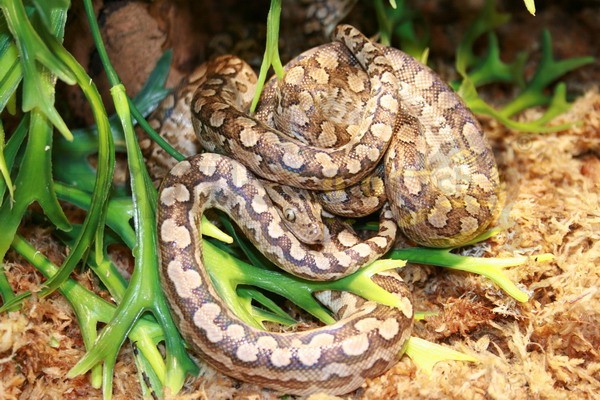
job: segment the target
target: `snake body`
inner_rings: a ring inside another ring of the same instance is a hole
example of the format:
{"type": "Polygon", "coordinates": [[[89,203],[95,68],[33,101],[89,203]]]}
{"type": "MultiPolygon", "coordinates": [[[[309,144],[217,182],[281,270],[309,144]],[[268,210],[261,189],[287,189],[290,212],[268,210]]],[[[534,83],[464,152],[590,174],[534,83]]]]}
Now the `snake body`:
{"type": "MultiPolygon", "coordinates": [[[[255,177],[235,199],[229,202],[224,198],[215,206],[229,214],[237,222],[247,238],[257,246],[266,257],[283,269],[299,277],[314,280],[334,280],[353,273],[360,267],[373,261],[390,249],[396,236],[397,225],[393,220],[389,209],[383,210],[380,217],[378,234],[368,240],[357,242],[356,238],[340,239],[353,245],[338,251],[329,252],[322,248],[314,248],[300,241],[289,231],[260,182],[255,177]]],[[[204,188],[200,179],[209,180],[216,177],[216,182],[202,190],[219,192],[219,186],[237,179],[246,179],[247,171],[238,163],[232,163],[230,169],[233,177],[223,180],[220,175],[208,174],[226,157],[206,152],[204,159],[208,160],[200,165],[206,170],[196,172],[198,182],[195,187],[190,183],[168,186],[163,182],[161,193],[164,199],[183,198],[189,193],[196,192],[204,188]],[[209,162],[215,164],[210,167],[209,162]]],[[[175,240],[180,234],[190,238],[187,226],[176,219],[165,217],[164,223],[160,227],[161,241],[175,240]]],[[[166,210],[163,206],[168,205],[170,201],[163,201],[161,196],[161,215],[169,215],[173,211],[166,210]]],[[[194,211],[200,208],[200,204],[194,204],[194,211]]],[[[162,253],[166,263],[170,259],[162,253]]],[[[173,168],[184,168],[178,164],[173,168]]]]}
{"type": "MultiPolygon", "coordinates": [[[[413,312],[410,295],[401,279],[394,273],[375,276],[376,282],[402,299],[403,308],[392,308],[365,301],[349,294],[324,293],[322,297],[342,318],[335,324],[308,331],[293,333],[275,333],[262,331],[245,324],[230,311],[216,292],[203,265],[201,232],[197,227],[204,209],[218,208],[226,212],[243,227],[250,238],[272,236],[284,230],[283,224],[258,180],[242,164],[221,155],[205,153],[193,157],[176,165],[163,181],[160,195],[159,228],[163,286],[181,331],[193,348],[209,363],[222,372],[242,380],[249,381],[289,393],[302,395],[321,390],[341,394],[356,389],[366,378],[377,376],[396,363],[411,332],[413,312]]],[[[288,271],[302,275],[310,273],[318,278],[322,272],[318,267],[308,272],[298,271],[293,264],[288,271]]],[[[360,257],[368,248],[355,254],[360,257]]],[[[282,244],[273,242],[274,249],[282,244]]],[[[346,255],[345,259],[351,261],[352,256],[346,255]]]]}
{"type": "MultiPolygon", "coordinates": [[[[258,114],[265,122],[247,115],[255,75],[242,60],[230,56],[217,59],[207,65],[204,80],[199,86],[192,104],[192,119],[198,137],[204,148],[235,157],[262,178],[301,188],[325,190],[342,189],[357,184],[353,191],[361,193],[374,186],[365,180],[378,165],[381,156],[385,153],[384,168],[385,193],[399,225],[408,237],[419,244],[432,247],[448,247],[467,242],[487,228],[495,213],[498,202],[498,175],[493,154],[477,120],[460,99],[433,71],[399,50],[372,44],[358,32],[346,26],[337,30],[337,41],[310,50],[288,64],[280,95],[267,95],[266,101],[274,111],[258,114]],[[339,137],[340,126],[330,121],[341,121],[348,136],[339,147],[316,147],[306,141],[333,142],[328,137],[339,137]],[[289,121],[282,132],[272,128],[279,120],[289,121]],[[301,131],[313,131],[319,139],[302,138],[301,131]],[[394,78],[388,72],[391,65],[394,78]],[[376,61],[375,68],[368,61],[376,61]]],[[[358,200],[365,205],[382,206],[381,184],[379,188],[369,200],[358,200]]],[[[347,211],[339,211],[341,215],[359,214],[356,207],[345,206],[347,211]]],[[[330,193],[321,196],[340,198],[330,193]]]]}
{"type": "MultiPolygon", "coordinates": [[[[369,76],[370,95],[364,108],[357,134],[345,145],[335,148],[322,148],[305,145],[248,116],[247,111],[253,87],[249,85],[257,79],[248,65],[236,57],[221,57],[207,64],[206,77],[197,89],[192,105],[192,121],[201,144],[206,150],[235,155],[244,160],[244,164],[256,174],[266,179],[305,189],[337,189],[357,183],[374,169],[386,150],[391,139],[399,106],[398,95],[398,83],[390,64],[383,54],[382,49],[378,48],[352,27],[345,26],[336,30],[335,37],[353,54],[369,76]]],[[[337,46],[332,54],[322,57],[323,67],[318,70],[314,68],[307,70],[299,68],[295,71],[286,71],[287,81],[321,75],[325,78],[335,71],[337,46]]],[[[297,90],[302,89],[302,82],[298,82],[297,90]]]]}
{"type": "Polygon", "coordinates": [[[402,110],[397,121],[396,134],[384,159],[386,192],[396,219],[404,234],[419,244],[432,247],[448,247],[464,244],[484,231],[494,218],[498,205],[499,179],[494,155],[478,121],[456,93],[431,70],[408,55],[394,48],[385,48],[385,55],[391,63],[399,79],[402,110]]]}
{"type": "Polygon", "coordinates": [[[349,294],[323,293],[318,297],[340,314],[337,324],[305,332],[280,334],[257,330],[242,323],[220,300],[202,264],[201,232],[196,229],[204,209],[216,207],[228,213],[263,254],[290,273],[309,279],[328,280],[344,276],[386,253],[394,240],[397,223],[412,240],[430,246],[453,246],[469,240],[489,225],[497,204],[498,177],[493,157],[477,122],[458,97],[433,72],[402,52],[373,44],[352,27],[342,26],[334,33],[334,43],[308,51],[286,67],[286,81],[280,85],[293,89],[300,98],[279,94],[273,110],[258,118],[249,117],[247,111],[257,77],[248,65],[234,56],[223,56],[203,65],[190,81],[198,86],[191,103],[192,122],[204,150],[225,154],[202,153],[174,166],[161,186],[158,223],[162,265],[161,275],[167,297],[186,340],[207,362],[228,375],[294,394],[307,394],[322,390],[339,395],[357,388],[365,379],[386,371],[399,357],[412,328],[412,308],[405,285],[393,272],[373,278],[401,299],[404,305],[400,310],[370,303],[349,294]],[[386,202],[380,212],[380,228],[376,235],[364,241],[337,225],[325,230],[322,243],[313,246],[296,239],[275,208],[258,178],[312,190],[340,190],[362,185],[377,168],[385,184],[386,202]],[[317,146],[299,134],[306,122],[319,121],[318,137],[331,144],[330,133],[341,129],[326,122],[330,115],[337,115],[347,136],[331,147],[317,146]],[[306,84],[331,85],[338,80],[348,89],[328,92],[343,100],[340,107],[319,90],[306,90],[306,84]],[[275,127],[286,113],[298,116],[280,132],[275,127]],[[355,91],[357,102],[344,97],[355,91]]]}

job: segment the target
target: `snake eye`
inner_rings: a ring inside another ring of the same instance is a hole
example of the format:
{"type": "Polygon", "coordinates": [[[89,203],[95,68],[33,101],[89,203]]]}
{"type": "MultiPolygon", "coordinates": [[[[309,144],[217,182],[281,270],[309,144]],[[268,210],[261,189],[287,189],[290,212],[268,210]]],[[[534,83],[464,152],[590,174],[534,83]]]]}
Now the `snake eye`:
{"type": "Polygon", "coordinates": [[[294,209],[293,208],[289,208],[285,210],[285,216],[286,220],[290,222],[294,222],[296,218],[296,213],[294,209]]]}

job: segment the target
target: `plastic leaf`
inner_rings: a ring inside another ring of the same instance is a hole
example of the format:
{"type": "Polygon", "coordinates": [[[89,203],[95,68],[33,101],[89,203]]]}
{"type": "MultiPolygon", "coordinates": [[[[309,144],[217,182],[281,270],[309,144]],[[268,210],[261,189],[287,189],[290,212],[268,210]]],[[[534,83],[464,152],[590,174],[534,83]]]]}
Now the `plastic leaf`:
{"type": "Polygon", "coordinates": [[[446,347],[415,337],[411,337],[408,341],[405,354],[410,357],[415,364],[424,372],[429,375],[433,372],[434,365],[442,361],[458,361],[479,362],[476,358],[446,347]]]}

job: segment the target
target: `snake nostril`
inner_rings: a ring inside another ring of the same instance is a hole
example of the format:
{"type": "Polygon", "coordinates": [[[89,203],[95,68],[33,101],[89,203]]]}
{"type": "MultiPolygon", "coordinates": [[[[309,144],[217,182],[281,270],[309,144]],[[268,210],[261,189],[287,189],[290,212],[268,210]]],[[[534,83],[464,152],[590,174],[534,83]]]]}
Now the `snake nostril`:
{"type": "Polygon", "coordinates": [[[320,230],[317,224],[315,223],[310,223],[309,226],[309,235],[313,238],[318,238],[320,235],[320,230]]]}

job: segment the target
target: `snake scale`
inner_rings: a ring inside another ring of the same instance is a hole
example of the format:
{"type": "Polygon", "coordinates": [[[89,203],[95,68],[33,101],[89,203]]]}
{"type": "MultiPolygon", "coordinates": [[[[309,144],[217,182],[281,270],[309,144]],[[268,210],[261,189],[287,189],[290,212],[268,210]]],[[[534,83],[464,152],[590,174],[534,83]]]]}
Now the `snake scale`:
{"type": "Polygon", "coordinates": [[[292,394],[304,395],[320,391],[341,395],[359,387],[366,378],[378,376],[397,362],[411,333],[413,312],[408,289],[395,272],[380,273],[372,279],[399,298],[403,306],[397,309],[379,305],[348,293],[322,292],[317,297],[340,318],[336,324],[302,332],[280,333],[261,331],[245,324],[228,309],[218,295],[203,265],[200,219],[205,209],[216,208],[226,211],[264,255],[288,272],[307,279],[328,280],[339,278],[380,257],[392,246],[398,225],[409,238],[420,244],[441,247],[464,243],[483,231],[491,223],[497,203],[498,179],[494,159],[475,118],[453,92],[431,70],[400,51],[374,44],[349,25],[340,26],[333,32],[334,42],[308,51],[286,65],[285,81],[276,83],[283,94],[266,96],[263,103],[273,103],[272,109],[249,117],[248,110],[257,77],[248,65],[234,56],[223,56],[204,64],[188,81],[196,91],[187,90],[186,99],[191,108],[191,118],[199,140],[207,153],[195,155],[175,165],[163,180],[159,198],[158,223],[163,287],[182,333],[193,349],[214,367],[230,376],[292,394]],[[284,222],[296,219],[293,213],[277,210],[260,179],[311,190],[336,191],[364,187],[374,169],[386,183],[378,233],[365,241],[337,223],[311,233],[314,245],[297,239],[284,222]],[[271,126],[292,115],[292,122],[279,131],[271,126]],[[313,129],[321,139],[306,139],[299,132],[313,129]],[[333,115],[342,125],[328,122],[333,115]]]}

